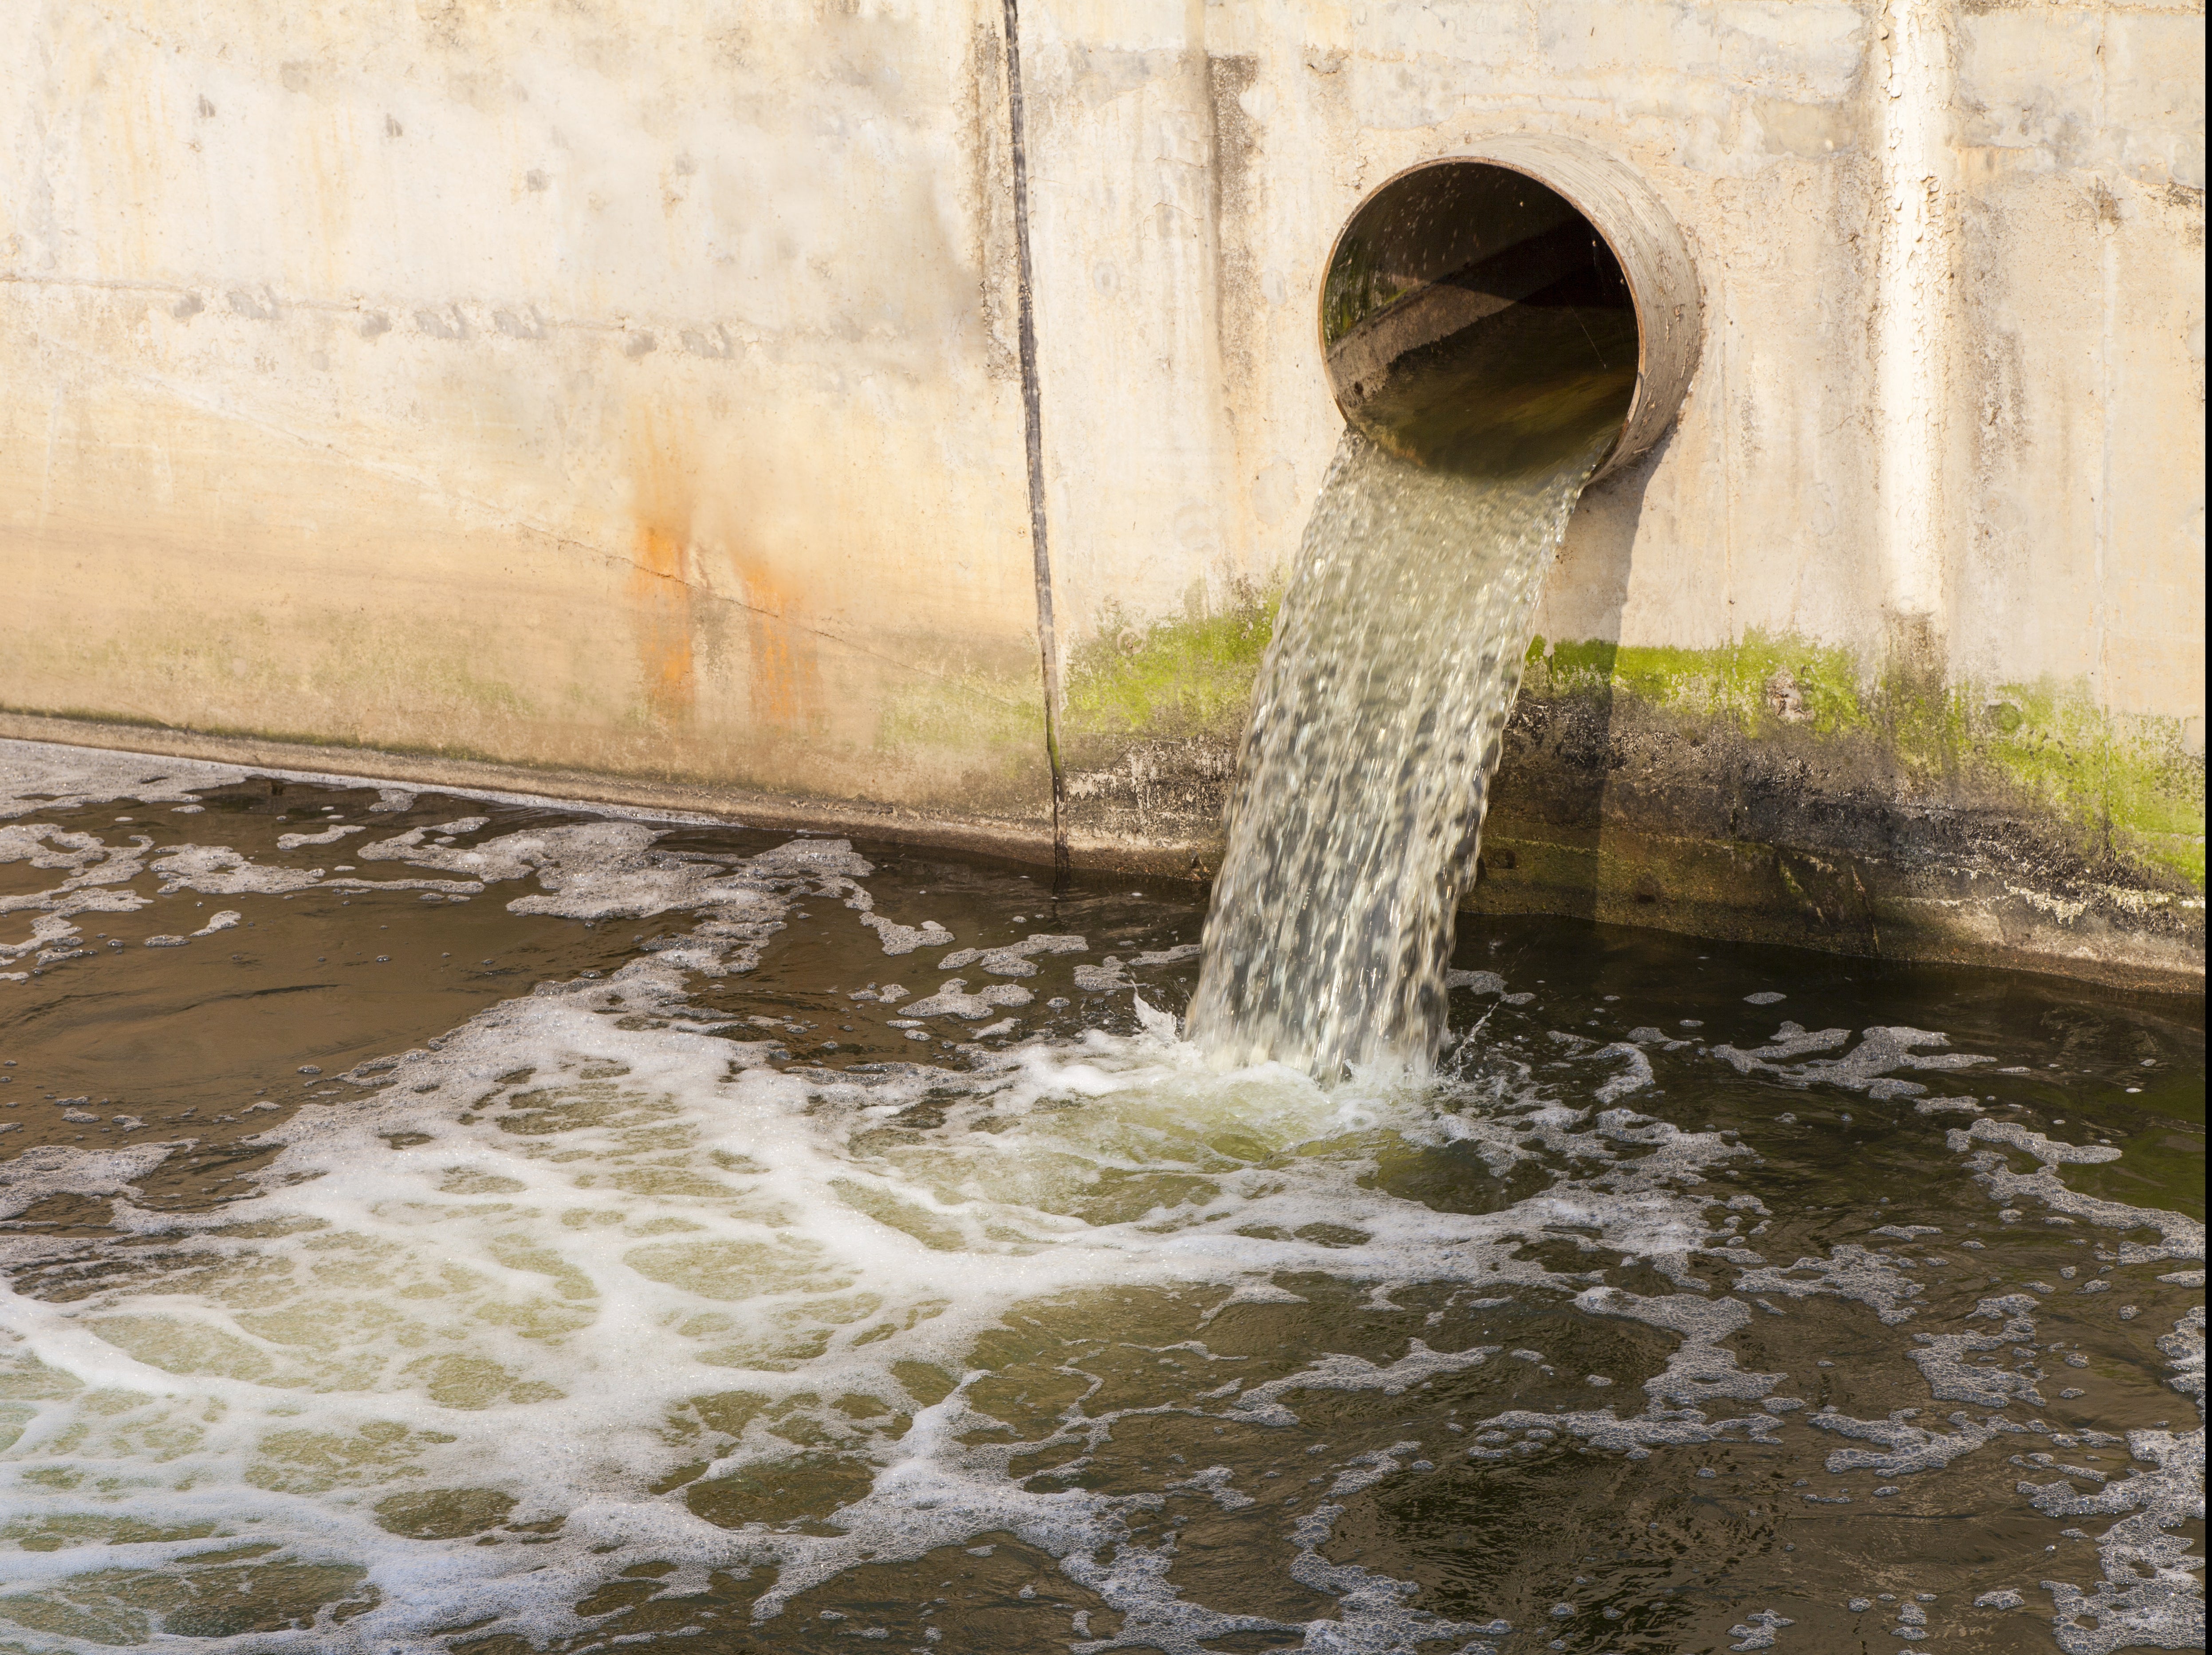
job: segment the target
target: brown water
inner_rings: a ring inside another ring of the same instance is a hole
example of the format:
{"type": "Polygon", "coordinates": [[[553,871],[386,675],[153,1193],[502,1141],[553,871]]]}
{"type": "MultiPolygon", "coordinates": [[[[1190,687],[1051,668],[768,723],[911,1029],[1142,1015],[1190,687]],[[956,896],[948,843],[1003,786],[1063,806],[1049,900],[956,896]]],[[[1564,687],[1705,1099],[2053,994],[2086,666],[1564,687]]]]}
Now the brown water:
{"type": "Polygon", "coordinates": [[[1717,946],[1554,921],[1462,921],[1436,1076],[1322,1084],[1282,1065],[1220,1070],[1174,1032],[1194,977],[1199,892],[1096,883],[1056,895],[1021,869],[701,824],[628,822],[544,803],[415,795],[10,745],[0,759],[0,946],[46,939],[1,964],[0,1158],[0,1649],[392,1650],[961,1651],[2082,1651],[2201,1645],[2203,1008],[2038,980],[1717,946]]]}

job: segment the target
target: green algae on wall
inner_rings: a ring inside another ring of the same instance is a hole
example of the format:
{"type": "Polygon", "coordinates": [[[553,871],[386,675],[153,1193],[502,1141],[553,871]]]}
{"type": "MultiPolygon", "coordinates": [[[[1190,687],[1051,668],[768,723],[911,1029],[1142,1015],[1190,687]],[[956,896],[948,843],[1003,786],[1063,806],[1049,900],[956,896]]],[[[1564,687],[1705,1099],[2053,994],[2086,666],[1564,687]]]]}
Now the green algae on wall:
{"type": "Polygon", "coordinates": [[[2081,693],[2046,683],[1997,686],[1969,711],[1974,728],[1976,751],[2023,790],[2048,802],[2086,829],[2103,831],[2113,853],[2128,861],[2164,867],[2183,876],[2200,895],[2205,884],[2205,770],[2203,755],[2188,753],[2179,720],[2148,718],[2118,721],[2102,713],[2081,693]]]}
{"type": "Polygon", "coordinates": [[[2112,715],[2096,706],[2085,683],[1932,685],[1909,673],[1867,672],[1849,651],[1786,635],[1753,632],[1735,647],[1705,651],[1532,639],[1522,693],[1542,699],[1582,695],[1627,696],[1680,717],[1721,721],[1754,739],[1796,728],[1821,738],[1861,736],[1874,741],[1911,791],[2000,789],[2070,831],[2086,852],[2179,876],[2200,894],[2204,887],[2205,771],[2203,754],[2188,751],[2180,720],[2112,715]]]}
{"type": "Polygon", "coordinates": [[[879,753],[904,754],[921,749],[938,749],[957,753],[978,768],[1024,774],[1043,764],[1043,727],[1037,673],[998,672],[976,669],[937,675],[917,674],[900,685],[888,697],[877,726],[874,745],[879,753]]]}
{"type": "Polygon", "coordinates": [[[1220,608],[1139,624],[1115,610],[1069,654],[1061,724],[1065,785],[1064,828],[1079,850],[1115,866],[1181,877],[1204,876],[1211,862],[1252,700],[1254,681],[1272,636],[1279,592],[1247,587],[1220,608]]]}
{"type": "Polygon", "coordinates": [[[1753,632],[1732,648],[1700,651],[1665,647],[1624,646],[1604,641],[1554,642],[1536,636],[1528,648],[1522,693],[1543,697],[1626,691],[1655,706],[1682,713],[1725,719],[1750,735],[1780,721],[1802,725],[1817,734],[1830,735],[1866,728],[1871,721],[1861,692],[1862,673],[1849,651],[1796,638],[1753,632]]]}
{"type": "Polygon", "coordinates": [[[1049,806],[1050,786],[1040,678],[1033,654],[1013,665],[1000,656],[982,663],[971,659],[908,674],[884,694],[872,739],[876,764],[927,764],[940,775],[938,790],[966,811],[995,812],[1015,819],[1030,819],[1049,806]]]}
{"type": "Polygon", "coordinates": [[[1165,619],[1139,627],[1111,611],[1097,633],[1072,653],[1066,690],[1067,728],[1078,736],[1168,738],[1200,735],[1240,736],[1250,708],[1253,683],[1273,632],[1279,592],[1243,588],[1228,607],[1206,615],[1165,619]]]}
{"type": "MultiPolygon", "coordinates": [[[[1752,741],[1786,740],[1871,755],[1901,796],[1960,802],[1998,802],[2045,818],[2092,861],[2117,860],[2166,886],[2203,891],[2205,788],[2203,756],[2189,751],[2179,720],[2121,717],[2100,710],[2084,684],[1937,684],[1913,672],[1869,670],[1851,650],[1787,634],[1752,631],[1733,647],[1705,649],[1532,639],[1522,694],[1534,701],[1626,697],[1690,725],[1720,725],[1752,741]]],[[[1234,744],[1249,714],[1253,681],[1272,633],[1279,592],[1248,591],[1220,612],[1135,624],[1115,615],[1074,652],[1068,677],[1066,723],[1079,769],[1106,767],[1122,747],[1196,739],[1234,744]]]]}

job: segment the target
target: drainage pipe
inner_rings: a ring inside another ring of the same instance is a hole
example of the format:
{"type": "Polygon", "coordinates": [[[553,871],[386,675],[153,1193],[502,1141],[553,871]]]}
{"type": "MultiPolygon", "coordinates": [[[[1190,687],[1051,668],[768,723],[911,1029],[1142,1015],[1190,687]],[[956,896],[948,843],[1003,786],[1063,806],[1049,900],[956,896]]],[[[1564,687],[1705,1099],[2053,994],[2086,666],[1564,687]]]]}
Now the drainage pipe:
{"type": "Polygon", "coordinates": [[[1547,465],[1613,432],[1592,476],[1625,465],[1660,438],[1684,399],[1699,358],[1703,313],[1696,270],[1680,230],[1647,182],[1626,163],[1577,139],[1509,134],[1420,163],[1390,178],[1366,198],[1338,235],[1322,287],[1321,343],[1332,390],[1346,421],[1386,448],[1436,469],[1487,473],[1547,465]]]}

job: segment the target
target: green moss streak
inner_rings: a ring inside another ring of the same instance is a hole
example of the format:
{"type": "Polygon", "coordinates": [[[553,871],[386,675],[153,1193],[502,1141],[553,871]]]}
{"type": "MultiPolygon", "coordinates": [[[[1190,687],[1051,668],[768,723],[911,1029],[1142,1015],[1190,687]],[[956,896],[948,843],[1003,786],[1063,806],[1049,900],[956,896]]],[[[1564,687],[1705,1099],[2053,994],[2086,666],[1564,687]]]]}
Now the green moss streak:
{"type": "Polygon", "coordinates": [[[1752,632],[1736,648],[1703,651],[1533,640],[1523,691],[1544,697],[1583,694],[1628,695],[1678,715],[1727,721],[1751,738],[1771,738],[1792,727],[1825,737],[1859,734],[1876,739],[1904,773],[1923,782],[1995,781],[2075,829],[2087,849],[2182,875],[2199,892],[2204,888],[2204,763],[2186,751],[2179,720],[2115,717],[2097,708],[2081,684],[1936,684],[1905,672],[1869,673],[1850,652],[1787,636],[1752,632]]]}
{"type": "Polygon", "coordinates": [[[1249,709],[1254,679],[1272,634],[1279,593],[1246,590],[1227,609],[1204,617],[1166,619],[1140,628],[1111,611],[1097,634],[1075,649],[1067,677],[1066,722],[1072,734],[1177,736],[1240,733],[1249,709]]]}
{"type": "Polygon", "coordinates": [[[2002,685],[1965,710],[1975,754],[2002,772],[2014,786],[2090,830],[2101,831],[2114,854],[2179,873],[2201,893],[2204,886],[2205,772],[2203,759],[2185,752],[2179,721],[2143,718],[2119,721],[2103,715],[2080,695],[2045,683],[2002,685]]]}
{"type": "MultiPolygon", "coordinates": [[[[2204,763],[2186,751],[2179,721],[2118,717],[2100,710],[2081,684],[1940,684],[1923,675],[1869,671],[1852,652],[1785,634],[1752,632],[1735,647],[1705,650],[1532,640],[1522,691],[1544,699],[1586,695],[1626,696],[1687,720],[1727,724],[1753,739],[1809,737],[1874,742],[1909,782],[1930,791],[1993,787],[2075,831],[2085,851],[2179,875],[2200,893],[2204,888],[2204,763]]],[[[1249,711],[1253,679],[1272,634],[1279,593],[1251,592],[1220,613],[1136,625],[1115,614],[1075,653],[1068,678],[1067,728],[1078,738],[1168,738],[1238,734],[1249,711]]]]}
{"type": "Polygon", "coordinates": [[[1545,696],[1626,692],[1655,706],[1728,721],[1752,735],[1782,723],[1772,707],[1770,692],[1784,680],[1796,691],[1803,726],[1824,736],[1865,729],[1874,721],[1862,696],[1859,666],[1849,652],[1784,636],[1753,632],[1733,649],[1703,650],[1620,645],[1599,641],[1553,644],[1539,636],[1530,644],[1523,691],[1545,696]]]}

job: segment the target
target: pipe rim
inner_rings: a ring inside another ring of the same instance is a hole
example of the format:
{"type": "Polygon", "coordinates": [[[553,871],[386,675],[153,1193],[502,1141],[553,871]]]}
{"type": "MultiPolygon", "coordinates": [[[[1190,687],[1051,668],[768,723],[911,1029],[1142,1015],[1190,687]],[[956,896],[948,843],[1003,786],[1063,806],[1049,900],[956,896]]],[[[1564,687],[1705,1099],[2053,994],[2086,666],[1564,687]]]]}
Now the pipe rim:
{"type": "Polygon", "coordinates": [[[1702,283],[1679,226],[1639,172],[1610,152],[1579,138],[1555,133],[1499,133],[1467,147],[1431,155],[1399,169],[1362,194],[1329,244],[1313,310],[1316,346],[1331,395],[1347,425],[1357,427],[1328,369],[1323,295],[1346,237],[1367,208],[1402,180],[1434,167],[1468,164],[1487,165],[1519,173],[1565,200],[1605,243],[1627,283],[1638,330],[1637,380],[1620,429],[1589,478],[1590,484],[1626,465],[1654,445],[1674,421],[1702,356],[1702,283]],[[1643,259],[1631,259],[1623,246],[1625,228],[1591,209],[1587,195],[1542,170],[1546,158],[1596,168],[1644,209],[1668,245],[1660,251],[1680,259],[1686,278],[1687,345],[1671,387],[1655,384],[1652,319],[1661,319],[1668,297],[1643,259]],[[1658,398],[1671,388],[1668,406],[1657,408],[1658,398]],[[1515,154],[1515,150],[1554,151],[1552,155],[1515,154]]]}

